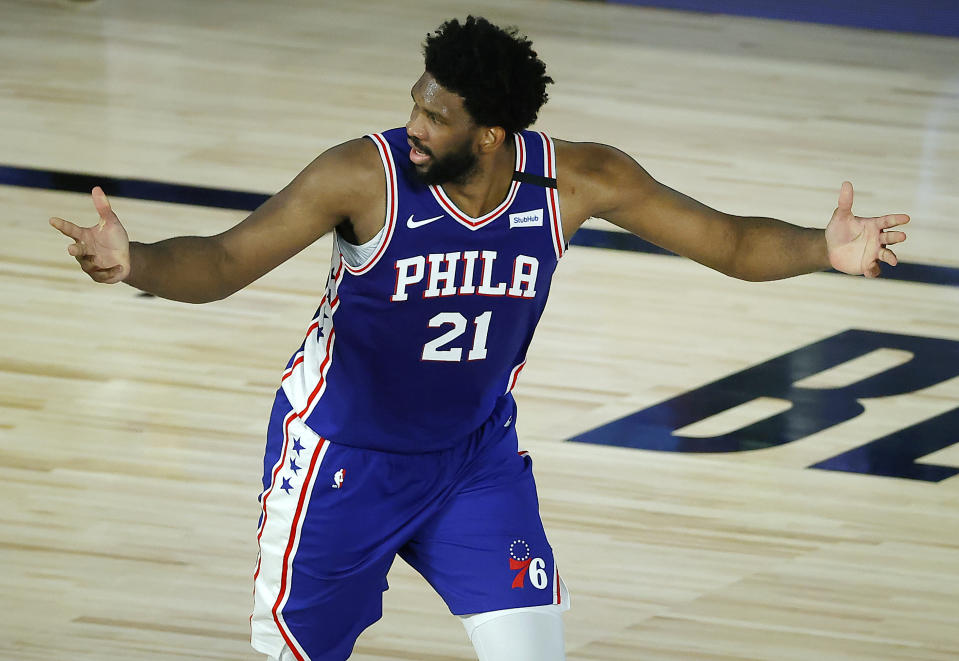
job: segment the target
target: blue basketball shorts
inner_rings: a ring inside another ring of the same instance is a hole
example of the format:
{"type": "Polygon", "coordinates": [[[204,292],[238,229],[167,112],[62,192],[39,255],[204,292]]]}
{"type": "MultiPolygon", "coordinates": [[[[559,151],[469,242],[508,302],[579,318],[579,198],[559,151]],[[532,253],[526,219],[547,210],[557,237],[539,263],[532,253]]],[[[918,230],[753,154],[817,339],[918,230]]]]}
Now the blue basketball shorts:
{"type": "Polygon", "coordinates": [[[517,451],[516,408],[511,395],[501,399],[488,421],[452,449],[422,454],[399,454],[342,446],[318,436],[299,419],[280,390],[275,401],[268,432],[258,533],[259,551],[254,580],[254,611],[251,618],[253,648],[274,657],[287,645],[297,659],[317,661],[343,661],[350,656],[357,636],[382,616],[382,593],[388,588],[386,576],[397,554],[423,575],[456,615],[552,604],[569,605],[540,517],[530,457],[517,451]]]}

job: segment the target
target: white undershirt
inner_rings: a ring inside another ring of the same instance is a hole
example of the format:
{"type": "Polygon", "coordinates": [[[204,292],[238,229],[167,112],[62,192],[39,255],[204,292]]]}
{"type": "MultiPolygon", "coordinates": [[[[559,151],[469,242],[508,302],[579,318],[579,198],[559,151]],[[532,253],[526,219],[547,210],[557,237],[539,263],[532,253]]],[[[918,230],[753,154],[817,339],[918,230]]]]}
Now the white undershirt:
{"type": "Polygon", "coordinates": [[[375,253],[383,239],[386,229],[386,223],[377,235],[367,242],[358,246],[351,243],[337,233],[336,238],[339,250],[343,256],[347,264],[354,268],[358,268],[370,259],[375,253]]]}

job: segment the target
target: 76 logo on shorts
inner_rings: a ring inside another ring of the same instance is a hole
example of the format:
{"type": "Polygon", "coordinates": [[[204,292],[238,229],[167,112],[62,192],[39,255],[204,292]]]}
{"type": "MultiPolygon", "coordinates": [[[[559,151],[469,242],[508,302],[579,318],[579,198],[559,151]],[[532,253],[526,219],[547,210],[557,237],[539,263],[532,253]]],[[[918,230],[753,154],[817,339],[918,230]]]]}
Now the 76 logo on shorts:
{"type": "Polygon", "coordinates": [[[542,558],[532,558],[530,548],[526,541],[521,539],[512,540],[509,549],[509,556],[510,569],[518,572],[513,581],[512,585],[513,589],[525,587],[525,580],[528,573],[531,584],[534,588],[542,590],[547,588],[548,582],[548,575],[545,570],[546,564],[542,558]]]}

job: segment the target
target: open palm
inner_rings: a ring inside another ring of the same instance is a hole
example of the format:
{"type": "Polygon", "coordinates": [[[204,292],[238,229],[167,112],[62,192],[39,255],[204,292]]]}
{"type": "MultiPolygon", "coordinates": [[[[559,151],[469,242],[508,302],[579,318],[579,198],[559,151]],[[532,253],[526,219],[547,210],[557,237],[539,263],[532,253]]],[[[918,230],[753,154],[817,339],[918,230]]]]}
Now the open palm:
{"type": "Polygon", "coordinates": [[[862,274],[868,277],[877,277],[880,273],[880,261],[895,266],[898,262],[897,256],[887,246],[905,241],[906,237],[904,232],[887,230],[910,222],[909,216],[904,214],[892,214],[879,217],[857,217],[852,213],[853,191],[852,184],[847,181],[842,184],[838,205],[826,229],[826,240],[829,259],[832,267],[839,271],[850,274],[862,274]]]}

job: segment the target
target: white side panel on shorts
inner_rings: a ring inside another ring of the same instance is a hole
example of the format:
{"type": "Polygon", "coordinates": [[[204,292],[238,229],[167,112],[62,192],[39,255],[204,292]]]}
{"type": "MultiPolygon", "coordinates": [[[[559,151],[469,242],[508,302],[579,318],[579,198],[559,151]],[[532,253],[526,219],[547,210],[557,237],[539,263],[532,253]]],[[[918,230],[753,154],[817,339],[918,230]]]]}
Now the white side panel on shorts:
{"type": "Polygon", "coordinates": [[[286,480],[281,484],[275,484],[279,471],[274,471],[274,482],[262,497],[262,522],[258,533],[259,555],[254,580],[254,609],[251,617],[252,645],[256,650],[275,657],[279,655],[284,646],[294,647],[303,657],[307,658],[286,626],[282,616],[282,610],[290,595],[292,567],[299,543],[301,529],[307,513],[314,484],[323,460],[331,444],[318,436],[291,411],[284,423],[284,441],[279,466],[284,466],[296,440],[302,448],[298,453],[300,463],[307,469],[298,485],[295,480],[286,480]]]}

